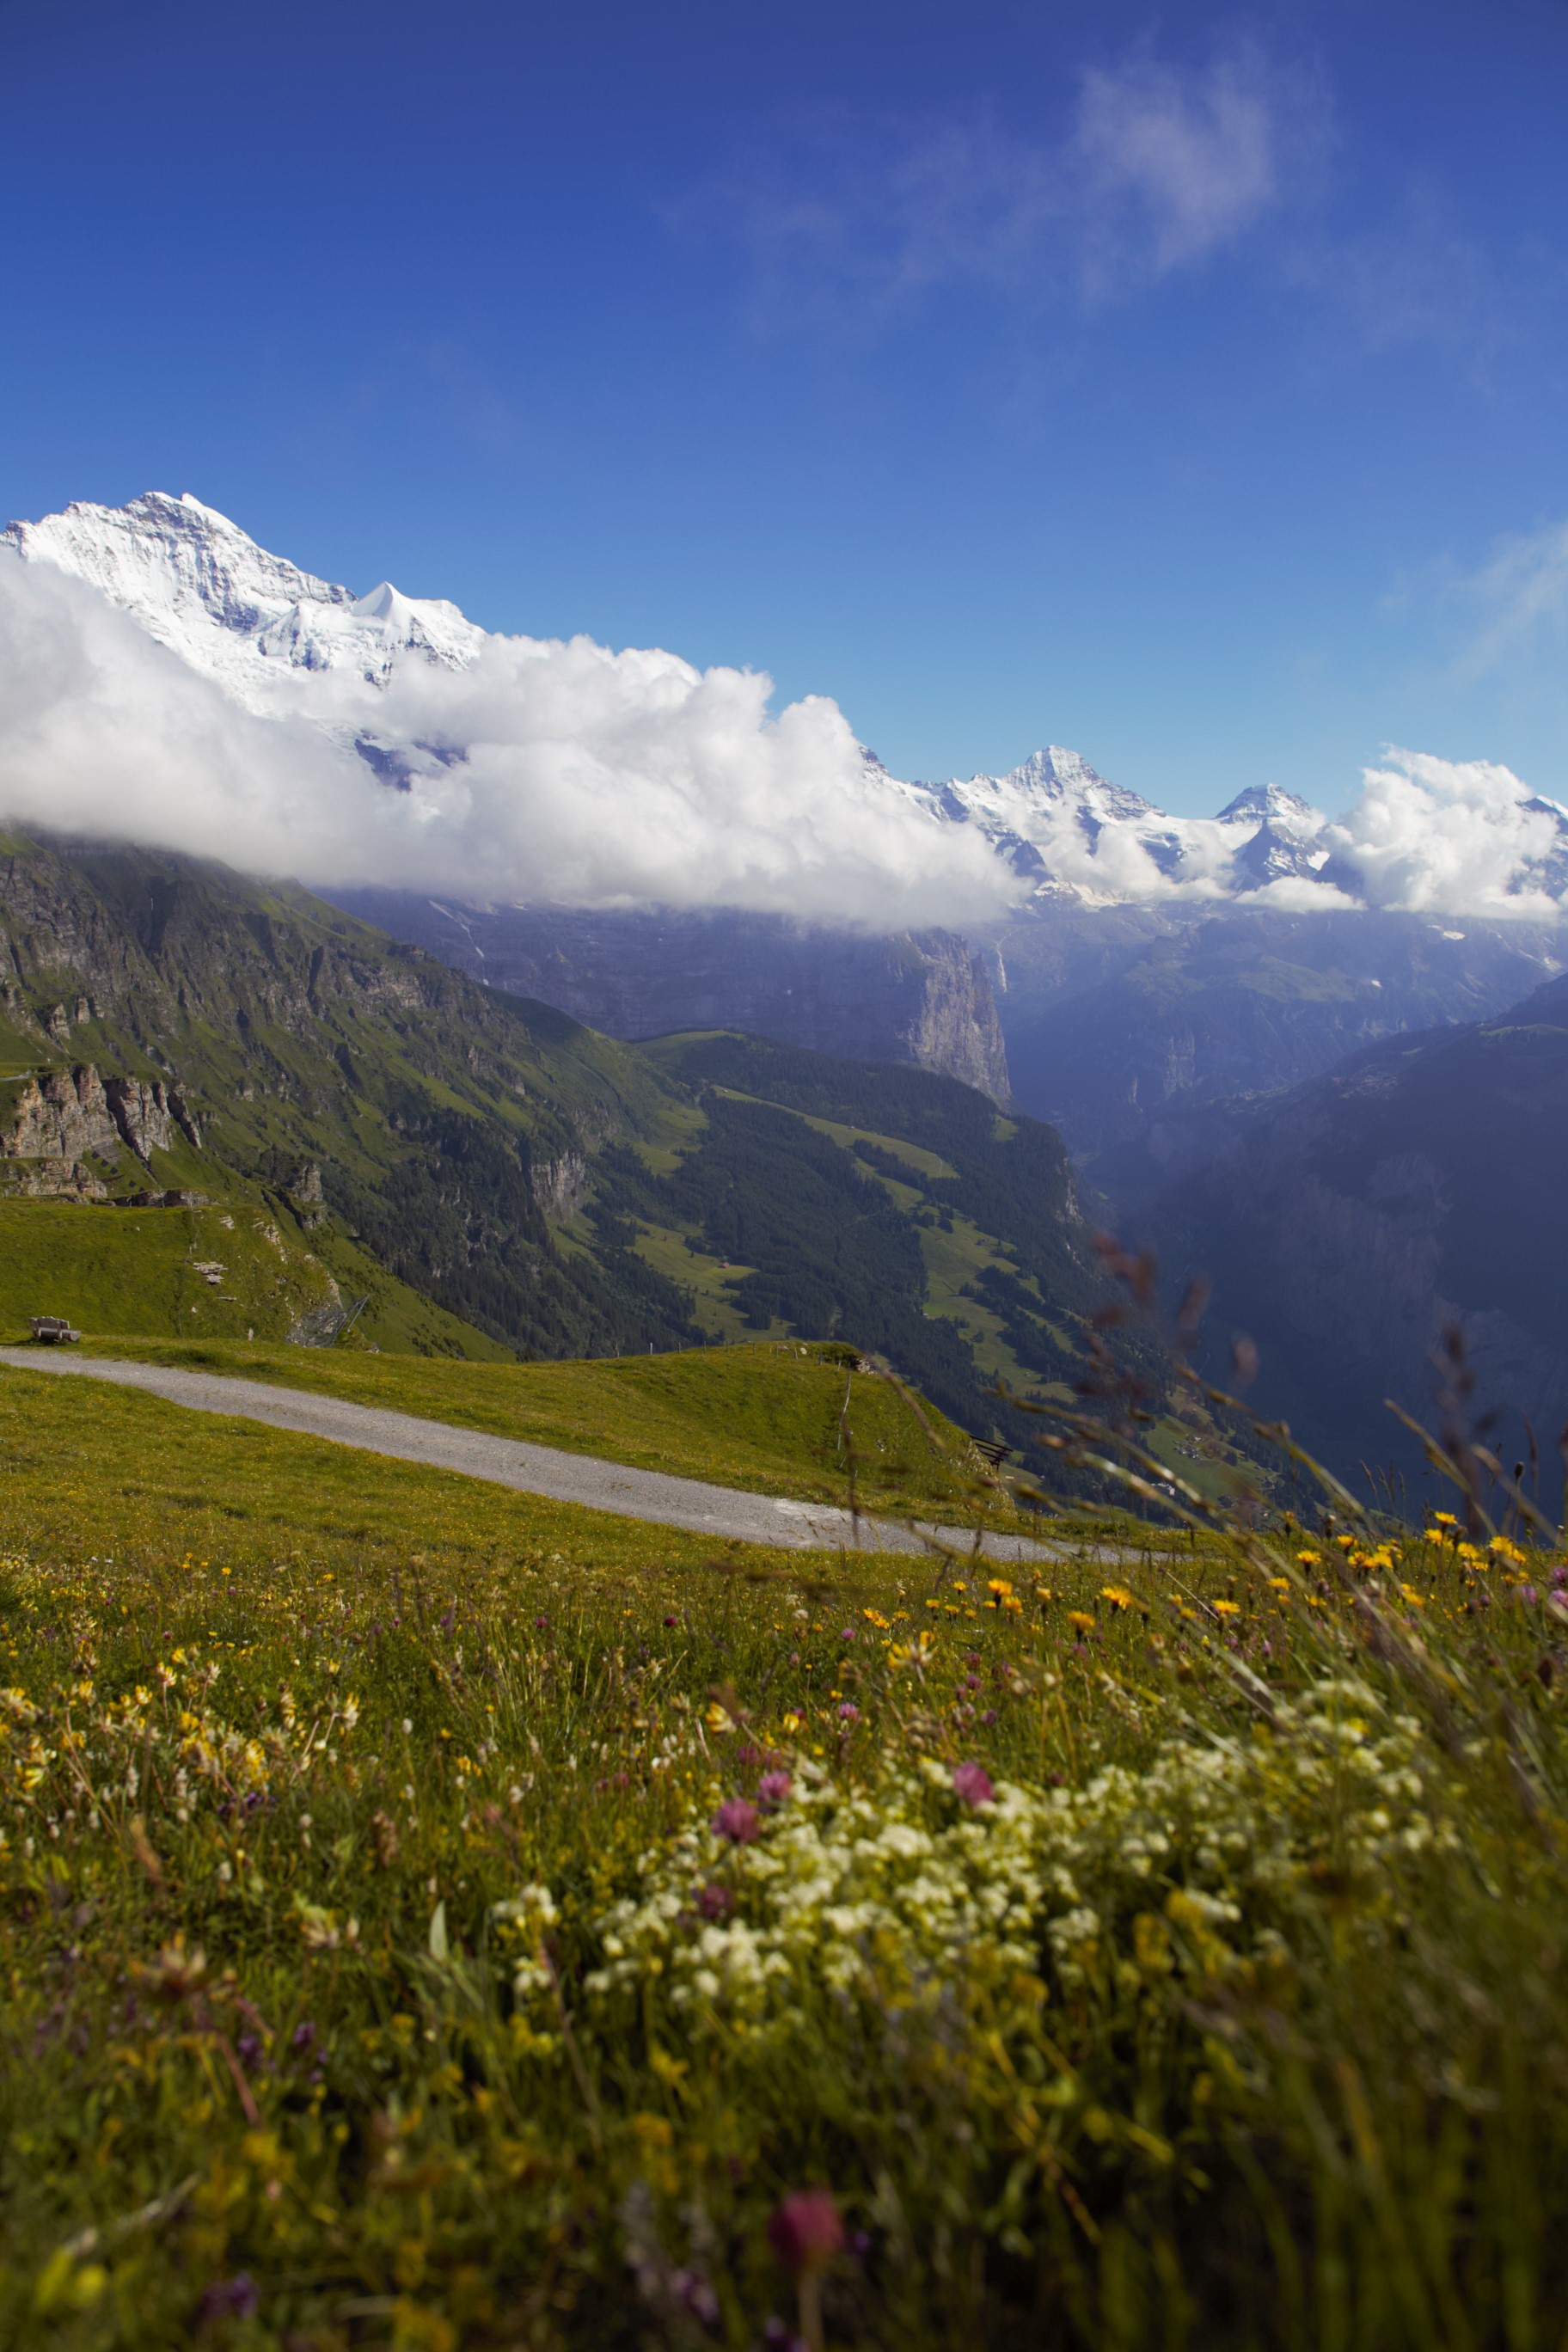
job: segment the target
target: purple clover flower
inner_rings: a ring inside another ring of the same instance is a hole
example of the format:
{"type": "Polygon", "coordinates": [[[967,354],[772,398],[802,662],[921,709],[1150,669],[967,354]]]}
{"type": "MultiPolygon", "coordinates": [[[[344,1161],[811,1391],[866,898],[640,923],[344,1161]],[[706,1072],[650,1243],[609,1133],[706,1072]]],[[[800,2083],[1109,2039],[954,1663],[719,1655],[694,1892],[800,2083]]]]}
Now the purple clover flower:
{"type": "Polygon", "coordinates": [[[967,1761],[955,1766],[952,1777],[952,1783],[954,1792],[963,1803],[973,1809],[994,1801],[994,1784],[985,1769],[976,1762],[967,1761]]]}
{"type": "Polygon", "coordinates": [[[768,2237],[775,2255],[790,2271],[810,2273],[820,2271],[842,2247],[846,2232],[831,2190],[815,2189],[792,2192],[783,2199],[769,2220],[768,2237]]]}
{"type": "Polygon", "coordinates": [[[733,1844],[740,1845],[753,1842],[761,1830],[761,1817],[755,1806],[742,1797],[733,1797],[721,1803],[712,1819],[711,1827],[715,1834],[733,1844]]]}

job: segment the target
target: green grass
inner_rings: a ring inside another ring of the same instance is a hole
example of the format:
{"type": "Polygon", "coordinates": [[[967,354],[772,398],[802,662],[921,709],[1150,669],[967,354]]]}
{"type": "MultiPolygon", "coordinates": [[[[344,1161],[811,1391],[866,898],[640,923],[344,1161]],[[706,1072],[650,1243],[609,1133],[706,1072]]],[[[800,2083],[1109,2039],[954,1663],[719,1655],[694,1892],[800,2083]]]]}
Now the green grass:
{"type": "Polygon", "coordinates": [[[1111,1583],[1089,1558],[1001,1589],[924,1566],[723,1548],[75,1381],[0,1373],[0,2338],[21,2352],[627,2352],[802,2342],[818,2352],[1545,2352],[1568,2324],[1568,1727],[1551,1560],[1512,1546],[1252,1535],[1158,1538],[1111,1583]],[[820,2262],[797,2259],[805,2210],[825,2226],[820,2262]]]}
{"type": "MultiPolygon", "coordinates": [[[[615,1572],[629,1571],[652,1559],[691,1570],[719,1559],[752,1567],[774,1556],[706,1537],[649,1528],[620,1517],[520,1495],[486,1483],[237,1420],[192,1412],[134,1391],[0,1367],[0,1548],[42,1545],[68,1558],[87,1551],[153,1560],[218,1554],[238,1573],[267,1574],[278,1561],[298,1556],[376,1563],[389,1571],[417,1552],[455,1580],[492,1573],[499,1560],[552,1556],[615,1572]]],[[[164,1360],[205,1362],[207,1350],[168,1351],[164,1360]]]]}
{"type": "Polygon", "coordinates": [[[92,1336],[157,1333],[173,1339],[284,1341],[300,1319],[331,1307],[334,1279],[342,1303],[370,1300],[351,1335],[353,1346],[501,1360],[510,1352],[391,1276],[329,1220],[307,1244],[288,1213],[224,1176],[224,1192],[208,1206],[195,1209],[147,1209],[0,1197],[0,1344],[26,1339],[32,1315],[61,1315],[92,1336]]]}
{"type": "MultiPolygon", "coordinates": [[[[695,1235],[674,1227],[642,1223],[636,1243],[637,1253],[671,1282],[690,1292],[693,1319],[708,1338],[729,1345],[752,1338],[730,1286],[755,1270],[741,1263],[729,1262],[699,1247],[695,1235]]],[[[783,1338],[784,1326],[776,1322],[770,1327],[769,1337],[783,1338]]]]}
{"type": "Polygon", "coordinates": [[[859,1499],[869,1507],[967,1516],[977,1491],[963,1435],[874,1372],[847,1372],[832,1349],[789,1342],[586,1362],[490,1365],[229,1342],[175,1344],[125,1339],[104,1345],[103,1353],[263,1380],[645,1467],[766,1493],[841,1504],[847,1499],[852,1462],[859,1499]]]}
{"type": "Polygon", "coordinates": [[[28,1318],[34,1314],[59,1314],[94,1333],[181,1332],[195,1337],[258,1335],[280,1340],[301,1317],[331,1302],[328,1273],[264,1207],[238,1200],[199,1209],[138,1209],[31,1200],[0,1200],[0,1330],[9,1341],[27,1337],[28,1318]]]}
{"type": "MultiPolygon", "coordinates": [[[[900,1138],[829,1118],[812,1116],[785,1104],[769,1102],[766,1107],[784,1110],[802,1118],[803,1123],[847,1150],[858,1142],[872,1144],[930,1179],[954,1179],[958,1171],[939,1154],[900,1138]]],[[[719,1086],[714,1091],[729,1099],[742,1101],[766,1101],[764,1097],[749,1095],[719,1086]]],[[[1008,1122],[998,1120],[995,1127],[1015,1132],[1008,1122]]]]}

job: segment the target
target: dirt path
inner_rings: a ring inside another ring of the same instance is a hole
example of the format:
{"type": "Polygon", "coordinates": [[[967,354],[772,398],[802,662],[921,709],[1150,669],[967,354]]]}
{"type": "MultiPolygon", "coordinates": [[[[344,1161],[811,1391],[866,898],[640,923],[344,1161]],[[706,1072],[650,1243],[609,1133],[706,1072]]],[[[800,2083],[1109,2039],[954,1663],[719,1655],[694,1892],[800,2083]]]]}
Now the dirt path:
{"type": "MultiPolygon", "coordinates": [[[[0,1362],[25,1371],[82,1376],[135,1388],[186,1408],[245,1419],[619,1516],[773,1548],[929,1554],[934,1538],[954,1550],[970,1551],[973,1538],[963,1528],[937,1529],[853,1516],[842,1508],[749,1493],[258,1381],[135,1362],[84,1357],[64,1349],[0,1348],[0,1362]]],[[[1063,1559],[1065,1549],[995,1533],[984,1538],[984,1556],[996,1561],[1041,1562],[1063,1559]]]]}

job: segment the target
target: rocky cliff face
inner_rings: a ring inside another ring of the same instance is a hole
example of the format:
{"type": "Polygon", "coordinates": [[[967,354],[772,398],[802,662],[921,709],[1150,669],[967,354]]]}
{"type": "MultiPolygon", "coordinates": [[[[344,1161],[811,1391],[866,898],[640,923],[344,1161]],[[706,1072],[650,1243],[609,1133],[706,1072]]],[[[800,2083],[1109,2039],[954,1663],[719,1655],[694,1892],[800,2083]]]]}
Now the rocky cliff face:
{"type": "Polygon", "coordinates": [[[195,1150],[200,1148],[200,1131],[177,1088],[133,1077],[113,1076],[105,1081],[92,1063],[68,1071],[55,1070],[26,1076],[0,1111],[0,1177],[10,1176],[9,1189],[98,1198],[105,1188],[85,1163],[93,1157],[112,1168],[123,1144],[145,1169],[153,1151],[168,1151],[176,1127],[195,1150]],[[14,1170],[4,1163],[28,1163],[14,1170]]]}
{"type": "Polygon", "coordinates": [[[606,1034],[632,1041],[690,1029],[731,1028],[844,1058],[907,1062],[952,1076],[1005,1102],[1009,1093],[1005,1048],[984,963],[965,941],[942,929],[873,938],[727,910],[596,913],[542,908],[481,908],[394,891],[361,890],[335,893],[335,903],[494,987],[542,1000],[606,1034]]]}

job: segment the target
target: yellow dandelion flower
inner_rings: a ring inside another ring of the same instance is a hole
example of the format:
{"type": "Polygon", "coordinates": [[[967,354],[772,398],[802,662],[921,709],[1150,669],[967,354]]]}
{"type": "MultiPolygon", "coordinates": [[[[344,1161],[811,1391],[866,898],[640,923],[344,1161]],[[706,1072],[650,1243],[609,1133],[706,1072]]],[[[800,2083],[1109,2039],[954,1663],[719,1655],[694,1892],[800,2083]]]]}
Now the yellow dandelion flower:
{"type": "Polygon", "coordinates": [[[1085,1633],[1095,1628],[1096,1620],[1092,1613],[1081,1611],[1073,1611],[1068,1612],[1068,1622],[1081,1632],[1085,1633]]]}
{"type": "Polygon", "coordinates": [[[1215,1600],[1210,1604],[1215,1614],[1226,1618],[1237,1616],[1240,1612],[1239,1604],[1233,1601],[1222,1598],[1215,1600]]]}
{"type": "Polygon", "coordinates": [[[1119,1611],[1131,1610],[1134,1605],[1134,1597],[1131,1591],[1124,1588],[1117,1586],[1109,1586],[1101,1589],[1100,1597],[1119,1611]]]}

